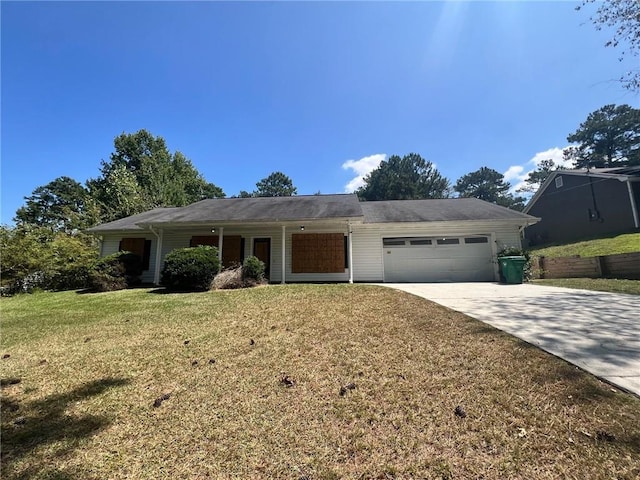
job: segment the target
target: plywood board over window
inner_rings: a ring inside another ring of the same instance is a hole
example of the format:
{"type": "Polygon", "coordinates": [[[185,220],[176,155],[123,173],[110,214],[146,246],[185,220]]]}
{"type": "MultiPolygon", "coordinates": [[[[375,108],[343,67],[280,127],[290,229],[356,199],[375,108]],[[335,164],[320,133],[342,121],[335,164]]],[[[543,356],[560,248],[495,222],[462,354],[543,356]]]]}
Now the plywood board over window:
{"type": "Polygon", "coordinates": [[[119,245],[119,250],[124,251],[131,252],[141,257],[142,261],[142,270],[149,270],[150,259],[151,241],[144,238],[122,238],[119,245]]]}
{"type": "MultiPolygon", "coordinates": [[[[228,235],[223,237],[222,259],[223,267],[231,267],[233,264],[242,263],[244,247],[244,243],[241,236],[228,235]]],[[[190,245],[192,247],[200,245],[204,245],[213,246],[217,248],[219,244],[219,237],[216,235],[210,235],[206,236],[194,236],[191,238],[190,245]]]]}
{"type": "Polygon", "coordinates": [[[328,233],[324,234],[292,234],[292,273],[342,273],[345,269],[345,247],[344,234],[340,233],[328,233]]]}

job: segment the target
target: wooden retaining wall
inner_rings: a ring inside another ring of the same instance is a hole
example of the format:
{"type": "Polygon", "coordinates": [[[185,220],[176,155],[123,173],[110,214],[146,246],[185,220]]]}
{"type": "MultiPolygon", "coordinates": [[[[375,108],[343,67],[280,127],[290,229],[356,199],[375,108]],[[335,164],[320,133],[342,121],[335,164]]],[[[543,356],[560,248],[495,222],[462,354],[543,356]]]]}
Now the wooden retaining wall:
{"type": "Polygon", "coordinates": [[[540,257],[532,259],[534,272],[539,272],[539,278],[598,278],[603,277],[625,279],[640,279],[640,252],[593,257],[566,257],[552,258],[540,257]]]}

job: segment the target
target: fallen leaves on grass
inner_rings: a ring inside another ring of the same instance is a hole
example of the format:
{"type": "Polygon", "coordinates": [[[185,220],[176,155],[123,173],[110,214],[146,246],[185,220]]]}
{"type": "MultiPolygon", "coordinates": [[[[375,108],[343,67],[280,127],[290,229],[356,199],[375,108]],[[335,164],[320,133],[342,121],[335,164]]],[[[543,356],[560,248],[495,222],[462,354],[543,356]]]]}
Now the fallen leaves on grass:
{"type": "Polygon", "coordinates": [[[2,388],[3,476],[6,480],[64,478],[253,478],[257,479],[412,478],[554,479],[559,478],[639,478],[640,401],[635,397],[616,391],[575,367],[472,319],[413,296],[385,288],[357,285],[290,285],[241,290],[158,296],[141,289],[94,296],[60,293],[2,300],[3,351],[11,351],[12,361],[0,362],[0,378],[23,377],[23,383],[2,388]],[[131,383],[86,394],[69,394],[94,378],[129,377],[131,383]],[[21,428],[12,424],[18,414],[28,420],[21,428]],[[49,422],[49,433],[42,441],[41,422],[49,422]],[[463,422],[452,407],[458,404],[467,416],[463,422]],[[27,452],[19,441],[27,436],[33,443],[27,452]],[[53,368],[36,366],[45,355],[53,368]],[[19,402],[19,412],[5,407],[12,401],[19,402]],[[212,368],[189,368],[194,360],[212,368]],[[261,348],[246,348],[252,337],[261,348]],[[82,343],[87,334],[100,341],[82,343]]]}
{"type": "Polygon", "coordinates": [[[166,393],[156,398],[153,404],[153,407],[157,408],[161,406],[163,402],[169,399],[171,395],[169,394],[171,393],[166,393]]]}
{"type": "Polygon", "coordinates": [[[291,377],[288,375],[283,375],[280,379],[280,383],[286,387],[289,388],[293,387],[296,385],[296,381],[291,377]]]}
{"type": "Polygon", "coordinates": [[[346,395],[346,394],[349,390],[353,390],[357,387],[355,383],[353,382],[351,382],[341,387],[339,391],[339,395],[342,396],[346,395]]]}

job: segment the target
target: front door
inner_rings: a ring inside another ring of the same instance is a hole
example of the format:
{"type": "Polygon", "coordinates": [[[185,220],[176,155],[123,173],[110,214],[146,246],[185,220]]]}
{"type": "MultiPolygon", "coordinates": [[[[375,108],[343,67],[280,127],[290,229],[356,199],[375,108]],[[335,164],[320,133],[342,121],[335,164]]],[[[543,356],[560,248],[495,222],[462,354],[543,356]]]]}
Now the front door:
{"type": "Polygon", "coordinates": [[[255,238],[254,241],[253,251],[253,255],[263,262],[265,265],[265,277],[268,281],[270,278],[270,262],[271,240],[270,238],[255,238]]]}

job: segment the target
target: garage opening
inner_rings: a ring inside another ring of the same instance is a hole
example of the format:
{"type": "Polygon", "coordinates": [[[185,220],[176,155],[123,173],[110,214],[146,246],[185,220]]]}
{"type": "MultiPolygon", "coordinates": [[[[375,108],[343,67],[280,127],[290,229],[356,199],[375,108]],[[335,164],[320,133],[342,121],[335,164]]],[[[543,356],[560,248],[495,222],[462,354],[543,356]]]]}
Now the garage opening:
{"type": "Polygon", "coordinates": [[[384,278],[386,282],[471,282],[494,281],[494,270],[491,245],[488,235],[470,235],[468,236],[415,237],[393,237],[383,238],[384,278]]]}

